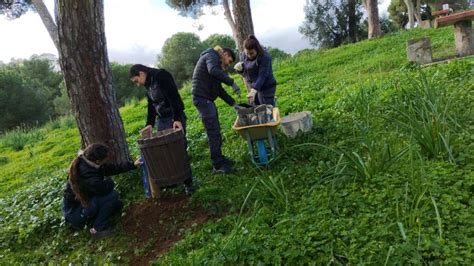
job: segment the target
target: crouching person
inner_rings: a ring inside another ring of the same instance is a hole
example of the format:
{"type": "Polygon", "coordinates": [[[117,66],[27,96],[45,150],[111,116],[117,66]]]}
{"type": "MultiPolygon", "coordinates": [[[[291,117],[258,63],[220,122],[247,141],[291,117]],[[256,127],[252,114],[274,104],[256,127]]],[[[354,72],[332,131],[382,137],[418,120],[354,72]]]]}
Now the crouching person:
{"type": "Polygon", "coordinates": [[[123,206],[118,194],[114,189],[114,183],[108,176],[114,175],[134,169],[141,163],[138,159],[135,163],[131,161],[123,165],[106,164],[110,153],[107,146],[102,144],[90,144],[84,151],[80,151],[78,155],[72,162],[69,170],[68,179],[64,192],[62,209],[66,222],[72,227],[76,229],[83,229],[86,223],[90,223],[94,226],[90,230],[91,238],[99,238],[111,235],[113,232],[109,221],[111,217],[121,213],[123,206]]]}

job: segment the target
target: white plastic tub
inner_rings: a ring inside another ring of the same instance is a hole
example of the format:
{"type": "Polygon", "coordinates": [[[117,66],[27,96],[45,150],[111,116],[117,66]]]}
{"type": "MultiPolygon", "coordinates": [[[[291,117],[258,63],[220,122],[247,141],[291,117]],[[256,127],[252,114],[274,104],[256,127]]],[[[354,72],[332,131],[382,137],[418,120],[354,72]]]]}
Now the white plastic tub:
{"type": "Polygon", "coordinates": [[[292,138],[296,136],[297,135],[299,131],[304,132],[308,132],[311,130],[312,126],[312,117],[311,112],[307,111],[303,111],[305,112],[292,113],[282,118],[281,119],[281,126],[283,133],[287,136],[292,138]]]}

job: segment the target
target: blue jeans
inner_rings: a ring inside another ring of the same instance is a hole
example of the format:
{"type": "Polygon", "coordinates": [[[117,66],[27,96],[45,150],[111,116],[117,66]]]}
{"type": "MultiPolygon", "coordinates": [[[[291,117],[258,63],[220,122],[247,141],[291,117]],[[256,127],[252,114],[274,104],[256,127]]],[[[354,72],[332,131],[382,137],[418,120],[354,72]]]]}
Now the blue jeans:
{"type": "Polygon", "coordinates": [[[123,204],[119,197],[118,193],[114,190],[107,195],[101,196],[95,196],[89,200],[89,205],[86,209],[80,205],[73,209],[67,210],[63,210],[65,216],[66,222],[67,222],[77,229],[82,229],[88,221],[93,221],[93,227],[98,231],[106,230],[109,226],[109,221],[111,217],[120,213],[123,207],[123,204]]]}
{"type": "MultiPolygon", "coordinates": [[[[145,195],[146,199],[151,197],[151,192],[149,182],[148,175],[145,158],[144,157],[142,153],[141,157],[141,161],[143,162],[142,168],[143,172],[143,179],[145,195]]],[[[156,121],[156,126],[158,131],[163,131],[161,130],[169,129],[173,127],[173,121],[172,117],[166,117],[164,118],[158,118],[156,121]]],[[[187,151],[186,129],[186,124],[187,118],[185,114],[183,113],[181,120],[185,137],[185,147],[187,151]]],[[[188,185],[192,184],[192,178],[190,178],[184,181],[184,185],[188,185]]]]}
{"type": "Polygon", "coordinates": [[[213,101],[200,97],[193,95],[193,103],[196,107],[200,115],[202,121],[204,125],[208,138],[208,143],[210,150],[211,158],[213,167],[218,168],[225,162],[225,158],[222,153],[221,149],[222,145],[222,137],[220,131],[220,125],[218,115],[218,111],[213,101]]]}

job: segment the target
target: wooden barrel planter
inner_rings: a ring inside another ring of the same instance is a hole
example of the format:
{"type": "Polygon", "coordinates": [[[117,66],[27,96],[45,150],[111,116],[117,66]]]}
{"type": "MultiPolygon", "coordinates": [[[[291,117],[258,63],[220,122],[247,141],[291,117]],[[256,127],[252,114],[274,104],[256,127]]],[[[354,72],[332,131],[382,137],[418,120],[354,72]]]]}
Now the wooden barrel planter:
{"type": "Polygon", "coordinates": [[[148,172],[150,188],[154,198],[159,197],[160,191],[160,187],[164,187],[178,184],[191,177],[192,173],[185,146],[185,137],[183,131],[178,129],[167,129],[153,134],[148,138],[142,138],[137,141],[139,147],[145,159],[148,172]]]}

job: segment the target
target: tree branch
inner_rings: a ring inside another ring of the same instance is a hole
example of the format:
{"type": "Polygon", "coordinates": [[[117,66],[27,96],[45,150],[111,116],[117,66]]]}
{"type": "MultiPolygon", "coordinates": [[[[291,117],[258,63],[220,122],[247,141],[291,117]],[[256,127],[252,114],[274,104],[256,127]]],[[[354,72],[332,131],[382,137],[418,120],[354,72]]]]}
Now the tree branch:
{"type": "Polygon", "coordinates": [[[59,50],[59,46],[58,35],[57,27],[53,19],[45,5],[43,1],[41,0],[31,0],[31,1],[38,13],[43,22],[43,23],[47,30],[57,50],[59,50]]]}
{"type": "Polygon", "coordinates": [[[234,20],[233,20],[231,12],[229,6],[228,0],[223,0],[224,14],[226,18],[228,21],[229,25],[230,25],[233,32],[236,32],[236,26],[234,20]]]}

